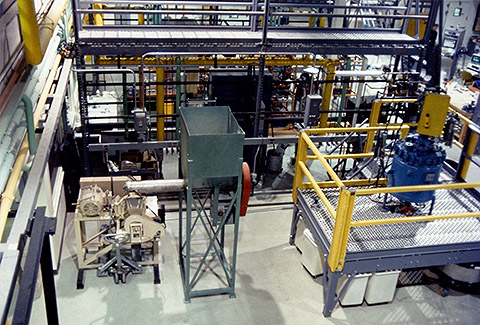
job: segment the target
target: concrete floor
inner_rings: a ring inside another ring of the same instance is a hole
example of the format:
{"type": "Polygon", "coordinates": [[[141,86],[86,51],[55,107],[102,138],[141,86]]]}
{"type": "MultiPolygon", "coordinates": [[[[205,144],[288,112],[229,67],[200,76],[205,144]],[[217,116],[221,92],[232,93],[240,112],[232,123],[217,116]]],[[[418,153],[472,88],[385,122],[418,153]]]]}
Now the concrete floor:
{"type": "MultiPolygon", "coordinates": [[[[312,278],[302,265],[300,252],[288,242],[293,205],[250,207],[246,217],[241,218],[238,251],[236,297],[232,299],[225,295],[195,298],[188,304],[184,304],[182,283],[178,261],[178,213],[167,213],[167,235],[160,241],[160,272],[162,283],[158,285],[153,284],[152,268],[146,268],[143,275],[128,275],[127,284],[115,285],[112,278],[98,278],[95,271],[86,271],[85,276],[85,290],[76,290],[77,265],[72,216],[67,221],[65,241],[60,270],[56,280],[59,315],[61,324],[231,324],[448,324],[478,324],[478,311],[480,307],[480,297],[460,293],[450,290],[448,296],[442,297],[438,285],[397,288],[393,303],[370,306],[346,307],[337,306],[329,319],[322,316],[323,296],[322,277],[312,278]]],[[[45,324],[44,303],[39,285],[35,299],[31,320],[31,324],[45,324]]],[[[252,204],[291,202],[291,195],[259,195],[250,199],[252,204]]],[[[175,178],[176,164],[167,164],[165,174],[175,178]]],[[[468,174],[470,181],[477,180],[480,175],[478,168],[468,174]]],[[[448,155],[457,158],[460,151],[451,148],[448,155]]],[[[447,63],[442,70],[444,75],[449,68],[447,63]]],[[[167,155],[166,160],[173,161],[175,156],[167,155]]],[[[288,167],[284,160],[284,170],[288,167]]]]}
{"type": "MultiPolygon", "coordinates": [[[[193,298],[190,304],[184,304],[182,285],[177,257],[178,216],[175,212],[167,214],[167,234],[160,242],[162,284],[153,285],[152,269],[147,267],[142,275],[129,275],[127,284],[115,285],[112,278],[97,278],[95,270],[86,272],[85,289],[76,290],[76,279],[77,271],[72,218],[67,221],[66,238],[60,271],[56,278],[59,314],[61,324],[259,324],[474,324],[478,324],[477,316],[480,305],[479,297],[452,292],[446,297],[441,296],[437,287],[418,286],[398,288],[393,303],[373,306],[344,307],[337,306],[331,318],[325,319],[322,314],[323,303],[321,277],[313,279],[300,264],[300,254],[296,248],[288,244],[288,239],[292,206],[274,207],[250,207],[247,216],[241,219],[239,242],[236,298],[232,299],[225,295],[199,298],[193,298]]],[[[37,295],[31,320],[31,324],[45,324],[42,295],[37,295]]],[[[261,196],[262,200],[253,199],[252,203],[264,203],[270,201],[289,201],[289,195],[261,196]]]]}

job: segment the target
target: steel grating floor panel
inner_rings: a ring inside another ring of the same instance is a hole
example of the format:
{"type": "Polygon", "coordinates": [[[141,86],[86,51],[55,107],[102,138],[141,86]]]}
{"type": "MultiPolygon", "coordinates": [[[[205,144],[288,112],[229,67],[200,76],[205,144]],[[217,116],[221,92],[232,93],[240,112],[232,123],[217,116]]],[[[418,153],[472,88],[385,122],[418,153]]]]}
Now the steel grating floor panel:
{"type": "MultiPolygon", "coordinates": [[[[480,218],[459,218],[445,220],[360,227],[352,227],[350,233],[347,246],[347,252],[360,252],[374,250],[383,250],[447,244],[454,244],[480,241],[480,218]]],[[[467,190],[437,190],[435,194],[436,198],[433,215],[474,212],[480,211],[480,204],[467,190]]],[[[403,214],[394,212],[385,212],[379,209],[384,198],[370,196],[356,196],[355,207],[353,212],[352,221],[388,218],[409,218],[403,214]]],[[[300,195],[304,197],[326,238],[331,242],[333,231],[333,220],[316,193],[313,189],[299,190],[300,195]]],[[[325,194],[335,209],[337,205],[339,189],[324,189],[325,194]]],[[[431,204],[429,203],[418,207],[414,215],[427,215],[431,204]]],[[[387,205],[395,204],[393,197],[389,196],[391,200],[387,205]]]]}
{"type": "MultiPolygon", "coordinates": [[[[142,42],[169,42],[173,41],[180,42],[201,41],[199,42],[217,41],[240,42],[259,42],[262,37],[262,32],[256,32],[237,30],[239,31],[185,30],[166,31],[164,30],[140,30],[142,29],[120,30],[113,28],[103,27],[100,29],[94,30],[86,29],[79,31],[79,40],[86,42],[107,42],[119,40],[128,40],[133,43],[142,42]]],[[[358,31],[347,31],[343,32],[324,30],[320,31],[271,31],[268,35],[268,40],[272,42],[300,42],[323,43],[343,43],[347,42],[353,46],[359,43],[367,43],[370,45],[385,45],[385,43],[396,44],[418,43],[418,40],[407,35],[396,32],[358,31]]]]}

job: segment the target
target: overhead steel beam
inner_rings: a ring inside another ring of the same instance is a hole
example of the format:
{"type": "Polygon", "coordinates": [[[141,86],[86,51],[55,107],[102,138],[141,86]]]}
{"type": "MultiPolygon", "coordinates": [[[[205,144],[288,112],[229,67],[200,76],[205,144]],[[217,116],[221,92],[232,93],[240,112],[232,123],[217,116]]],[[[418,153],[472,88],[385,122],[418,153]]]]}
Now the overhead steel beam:
{"type": "MultiPolygon", "coordinates": [[[[136,142],[110,143],[89,144],[88,148],[90,152],[106,152],[104,151],[112,152],[120,150],[150,150],[164,148],[178,147],[180,141],[176,140],[170,141],[158,141],[136,142]]],[[[290,136],[288,137],[270,137],[246,138],[244,144],[245,146],[256,145],[281,144],[294,144],[298,142],[298,136],[290,136]]],[[[331,142],[342,141],[346,136],[336,135],[331,136],[310,136],[311,140],[316,143],[331,142]]]]}

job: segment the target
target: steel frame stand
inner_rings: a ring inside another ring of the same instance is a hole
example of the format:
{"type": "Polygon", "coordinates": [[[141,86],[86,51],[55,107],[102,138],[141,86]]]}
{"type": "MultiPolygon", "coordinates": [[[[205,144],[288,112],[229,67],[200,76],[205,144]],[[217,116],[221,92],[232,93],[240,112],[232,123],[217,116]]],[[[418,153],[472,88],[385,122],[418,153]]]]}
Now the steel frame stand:
{"type": "MultiPolygon", "coordinates": [[[[322,277],[323,293],[323,300],[324,304],[323,315],[326,317],[330,317],[334,309],[354,278],[354,275],[348,274],[348,278],[344,285],[341,289],[337,295],[337,288],[339,280],[345,274],[339,271],[332,272],[328,265],[328,255],[324,255],[324,261],[323,259],[324,268],[324,272],[322,277]]],[[[294,205],[290,235],[289,244],[293,245],[295,241],[297,224],[301,216],[301,212],[297,205],[294,205]]]]}
{"type": "Polygon", "coordinates": [[[44,293],[46,314],[48,324],[59,324],[54,276],[49,235],[54,235],[56,226],[56,219],[45,217],[45,207],[39,207],[36,211],[35,216],[32,221],[29,233],[30,239],[25,264],[20,282],[19,293],[16,304],[13,317],[12,324],[29,324],[35,291],[35,285],[39,272],[39,267],[41,267],[41,273],[44,293]]]}
{"type": "Polygon", "coordinates": [[[218,206],[218,198],[216,189],[207,189],[207,195],[200,195],[206,191],[198,189],[194,189],[189,185],[187,185],[184,195],[180,195],[179,224],[179,252],[180,266],[184,289],[185,302],[189,303],[192,297],[222,294],[229,294],[230,298],[235,298],[236,259],[239,227],[239,217],[242,191],[241,180],[241,176],[239,176],[236,190],[231,199],[222,218],[216,223],[207,212],[207,204],[210,199],[211,207],[218,206]],[[223,270],[224,276],[216,274],[222,281],[226,283],[225,287],[194,290],[194,287],[201,281],[202,273],[207,269],[206,262],[208,256],[219,259],[217,260],[223,270]],[[232,253],[228,258],[225,254],[224,245],[225,227],[228,217],[232,212],[234,219],[233,248],[232,253]],[[192,235],[195,230],[199,230],[208,236],[206,251],[198,253],[192,253],[191,245],[192,241],[192,235]],[[186,203],[186,215],[185,224],[183,224],[182,215],[182,205],[184,198],[186,203]],[[200,263],[196,266],[192,268],[192,258],[200,258],[200,263]],[[192,212],[197,212],[195,216],[192,212]]]}
{"type": "Polygon", "coordinates": [[[290,245],[294,245],[295,243],[296,234],[298,221],[299,221],[300,215],[298,207],[295,204],[293,211],[291,227],[290,233],[289,242],[290,245]]]}
{"type": "Polygon", "coordinates": [[[143,268],[134,261],[127,257],[121,254],[121,244],[129,240],[130,237],[123,234],[110,234],[105,236],[105,240],[115,245],[115,256],[110,259],[107,263],[97,269],[97,277],[113,276],[115,284],[118,284],[120,280],[122,283],[126,283],[126,278],[129,273],[135,274],[139,274],[143,273],[143,268]]]}

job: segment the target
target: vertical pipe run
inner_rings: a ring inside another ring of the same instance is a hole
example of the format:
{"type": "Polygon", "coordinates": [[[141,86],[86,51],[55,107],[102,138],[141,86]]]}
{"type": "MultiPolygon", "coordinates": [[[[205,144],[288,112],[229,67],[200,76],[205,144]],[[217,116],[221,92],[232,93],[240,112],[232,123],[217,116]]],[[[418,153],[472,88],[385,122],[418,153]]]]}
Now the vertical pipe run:
{"type": "MultiPolygon", "coordinates": [[[[250,17],[250,25],[251,31],[256,31],[257,29],[257,16],[252,14],[250,17]]],[[[253,0],[252,11],[254,12],[258,10],[258,0],[253,0]]]]}
{"type": "MultiPolygon", "coordinates": [[[[94,25],[101,26],[105,25],[104,24],[103,14],[94,14],[93,17],[94,25]]],[[[101,10],[103,6],[102,4],[93,4],[93,9],[96,10],[101,10]]]]}
{"type": "Polygon", "coordinates": [[[265,69],[265,56],[263,53],[260,57],[260,61],[258,75],[258,79],[256,99],[255,115],[254,124],[254,132],[253,137],[258,137],[260,130],[259,131],[260,120],[261,106],[263,94],[264,71],[265,69]]]}
{"type": "MultiPolygon", "coordinates": [[[[439,42],[438,47],[441,48],[443,42],[444,20],[443,22],[444,16],[443,18],[444,14],[443,12],[444,8],[444,4],[443,0],[439,0],[437,6],[438,4],[439,16],[439,23],[438,32],[439,42]]],[[[441,51],[439,48],[436,52],[435,50],[435,55],[437,55],[437,61],[438,67],[437,65],[438,77],[437,84],[439,87],[442,83],[441,71],[442,65],[442,60],[441,51]]],[[[436,16],[436,12],[433,16],[431,25],[429,21],[428,27],[428,39],[430,36],[429,34],[434,22],[434,17],[436,16]]],[[[430,10],[437,10],[437,8],[433,9],[434,5],[433,3],[432,5],[432,9],[430,10]]],[[[429,15],[432,16],[432,14],[429,15]]]]}
{"type": "MultiPolygon", "coordinates": [[[[342,89],[341,100],[339,110],[343,110],[345,109],[346,95],[348,86],[348,82],[346,81],[350,81],[350,78],[346,77],[342,77],[342,82],[343,84],[342,89]]],[[[351,66],[351,58],[347,56],[346,61],[346,70],[350,70],[351,66]]],[[[342,117],[342,113],[339,113],[338,117],[337,118],[337,126],[340,127],[341,125],[342,117]]]]}
{"type": "Polygon", "coordinates": [[[19,0],[17,1],[19,13],[19,17],[24,45],[25,56],[28,63],[32,65],[38,65],[42,60],[43,56],[43,52],[41,49],[39,30],[37,22],[35,9],[35,5],[33,0],[19,0]]]}
{"type": "MultiPolygon", "coordinates": [[[[139,99],[139,107],[143,108],[144,107],[145,95],[144,83],[143,68],[143,63],[142,65],[139,69],[139,84],[140,82],[139,89],[140,94],[139,99]]],[[[135,108],[137,108],[136,106],[135,108]]]]}
{"type": "MultiPolygon", "coordinates": [[[[333,81],[335,76],[334,71],[335,73],[335,64],[331,63],[330,63],[326,65],[327,71],[327,75],[325,79],[327,82],[324,87],[323,95],[323,99],[321,108],[321,112],[325,112],[329,110],[332,94],[333,85],[333,81]]],[[[321,113],[320,124],[320,128],[325,128],[327,127],[328,117],[328,113],[323,113],[322,115],[321,113]]]]}
{"type": "MultiPolygon", "coordinates": [[[[158,84],[164,82],[164,68],[160,67],[156,69],[156,79],[157,83],[156,90],[156,110],[157,114],[161,115],[165,114],[164,101],[164,94],[165,92],[163,84],[158,84]]],[[[165,138],[164,133],[164,118],[160,117],[157,117],[157,123],[156,121],[157,131],[157,141],[164,141],[165,138]]]]}
{"type": "MultiPolygon", "coordinates": [[[[178,56],[176,59],[176,66],[177,64],[176,73],[176,77],[175,79],[177,84],[176,86],[176,90],[175,95],[176,93],[175,102],[175,113],[178,117],[180,115],[179,109],[180,105],[180,89],[181,73],[180,75],[181,70],[180,66],[181,62],[181,60],[178,56]]],[[[178,140],[180,137],[179,131],[180,129],[180,119],[178,118],[176,120],[176,139],[178,140]]]]}
{"type": "MultiPolygon", "coordinates": [[[[128,108],[127,79],[126,73],[122,73],[122,87],[123,93],[122,91],[123,109],[123,114],[126,116],[130,115],[129,114],[128,108]]],[[[128,124],[128,117],[124,117],[124,131],[125,139],[127,139],[129,135],[128,124]]],[[[136,96],[135,90],[134,88],[133,96],[136,96]]]]}
{"type": "MultiPolygon", "coordinates": [[[[355,112],[353,116],[352,123],[352,127],[355,127],[357,123],[358,115],[358,111],[360,107],[362,100],[365,84],[364,82],[360,82],[357,89],[357,94],[355,102],[355,112]]],[[[368,58],[364,56],[362,59],[362,71],[366,71],[368,64],[368,58]]],[[[360,77],[359,80],[364,80],[364,77],[360,77]]]]}

